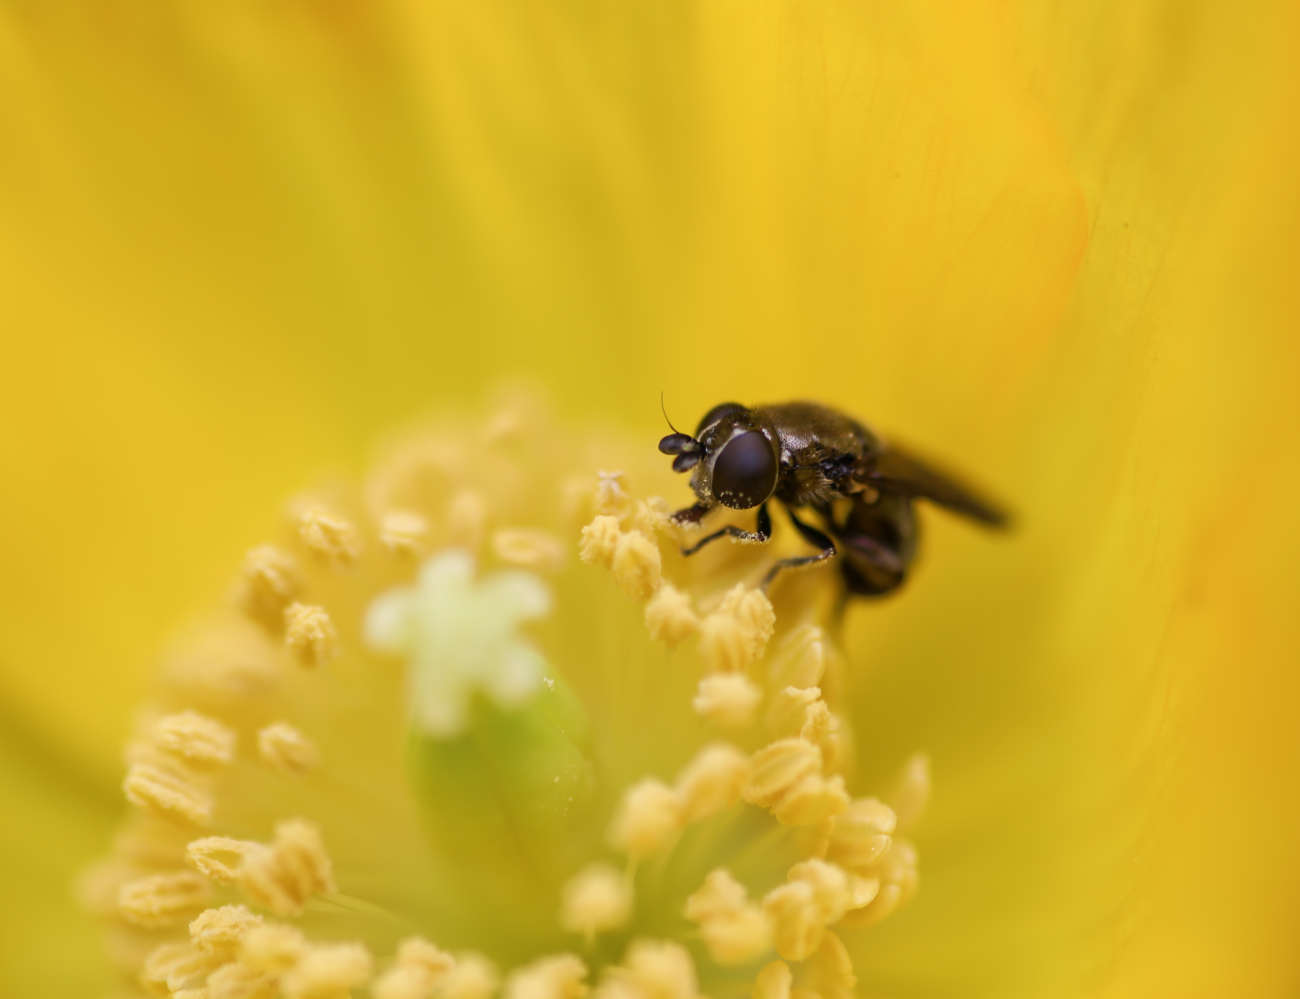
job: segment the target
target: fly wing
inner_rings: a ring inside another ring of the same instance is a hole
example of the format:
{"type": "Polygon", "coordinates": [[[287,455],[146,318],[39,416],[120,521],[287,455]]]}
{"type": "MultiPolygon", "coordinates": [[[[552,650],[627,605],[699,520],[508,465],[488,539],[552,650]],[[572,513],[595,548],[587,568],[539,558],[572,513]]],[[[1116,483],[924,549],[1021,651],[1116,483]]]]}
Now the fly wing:
{"type": "Polygon", "coordinates": [[[1009,515],[995,503],[983,497],[971,487],[926,461],[894,445],[883,445],[872,466],[860,479],[865,484],[886,492],[927,499],[953,511],[966,515],[989,526],[1002,527],[1008,523],[1009,515]]]}

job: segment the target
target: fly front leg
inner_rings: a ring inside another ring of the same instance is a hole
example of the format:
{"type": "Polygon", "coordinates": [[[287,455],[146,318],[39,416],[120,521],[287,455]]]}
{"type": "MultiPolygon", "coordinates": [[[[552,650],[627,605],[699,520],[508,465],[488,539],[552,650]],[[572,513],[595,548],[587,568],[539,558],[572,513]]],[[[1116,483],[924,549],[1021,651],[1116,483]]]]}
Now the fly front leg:
{"type": "Polygon", "coordinates": [[[765,591],[779,573],[783,570],[825,561],[836,556],[837,552],[835,545],[831,538],[820,530],[798,519],[793,510],[787,508],[787,513],[794,526],[805,540],[819,549],[818,553],[806,556],[785,558],[775,563],[765,576],[762,585],[765,591]]]}
{"type": "Polygon", "coordinates": [[[706,536],[688,548],[684,548],[682,552],[684,556],[692,555],[706,545],[726,535],[744,543],[766,543],[771,537],[771,520],[767,505],[765,502],[758,509],[755,531],[747,531],[733,525],[728,525],[706,536]]]}
{"type": "Polygon", "coordinates": [[[677,524],[697,524],[713,507],[702,502],[697,502],[691,506],[680,509],[670,515],[670,521],[677,524]]]}

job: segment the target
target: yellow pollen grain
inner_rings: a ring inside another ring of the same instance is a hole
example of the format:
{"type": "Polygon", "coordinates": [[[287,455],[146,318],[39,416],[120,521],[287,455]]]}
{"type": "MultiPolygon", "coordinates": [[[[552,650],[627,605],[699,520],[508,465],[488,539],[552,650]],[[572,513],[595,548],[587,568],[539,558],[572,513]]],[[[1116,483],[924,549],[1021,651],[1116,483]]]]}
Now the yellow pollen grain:
{"type": "Polygon", "coordinates": [[[540,529],[518,527],[499,529],[491,534],[491,547],[497,558],[509,564],[534,571],[554,572],[564,564],[565,546],[554,534],[540,529]]]}
{"type": "Polygon", "coordinates": [[[726,728],[738,728],[748,725],[753,719],[762,696],[761,689],[743,673],[718,673],[702,677],[691,705],[696,713],[710,722],[726,728]]]}
{"type": "Polygon", "coordinates": [[[784,884],[770,891],[763,899],[763,908],[772,923],[774,946],[781,958],[791,961],[802,961],[812,954],[820,944],[825,931],[825,924],[818,917],[818,910],[814,902],[813,888],[805,882],[798,881],[784,884]]]}
{"type": "Polygon", "coordinates": [[[594,510],[599,515],[609,515],[619,519],[626,513],[631,501],[626,486],[626,474],[620,471],[599,471],[594,497],[594,510]]]}
{"type": "Polygon", "coordinates": [[[267,629],[278,634],[283,626],[285,610],[299,594],[301,586],[297,564],[291,556],[274,546],[266,545],[255,548],[249,552],[244,561],[239,599],[240,605],[248,615],[267,629]]]}
{"type": "Polygon", "coordinates": [[[194,840],[186,845],[186,855],[191,865],[201,874],[213,882],[222,885],[232,884],[239,878],[239,872],[247,857],[266,848],[257,842],[222,836],[212,836],[194,840]]]}
{"type": "Polygon", "coordinates": [[[432,977],[444,975],[452,969],[456,962],[452,955],[422,937],[408,937],[399,942],[396,961],[399,966],[421,971],[432,977]]]}
{"type": "Polygon", "coordinates": [[[208,976],[203,999],[278,999],[280,992],[277,978],[238,961],[225,964],[208,976]]]}
{"type": "Polygon", "coordinates": [[[683,802],[678,792],[657,779],[646,778],[627,789],[609,829],[609,843],[635,860],[660,852],[672,845],[680,834],[684,824],[683,802]]]}
{"type": "Polygon", "coordinates": [[[202,952],[187,942],[174,942],[163,944],[152,950],[144,960],[138,980],[142,987],[151,994],[166,999],[181,991],[201,983],[220,963],[221,959],[213,954],[202,952]]]}
{"type": "Polygon", "coordinates": [[[753,999],[790,999],[793,980],[793,975],[789,966],[784,961],[774,961],[765,966],[758,974],[751,994],[753,999]]]}
{"type": "Polygon", "coordinates": [[[693,822],[717,813],[739,801],[750,772],[750,757],[736,747],[726,743],[712,743],[702,748],[680,772],[675,783],[683,820],[693,822]]]}
{"type": "Polygon", "coordinates": [[[699,926],[700,933],[713,961],[723,966],[749,963],[767,951],[772,946],[772,927],[766,912],[749,901],[745,888],[724,869],[720,868],[709,873],[700,889],[688,897],[684,910],[685,917],[699,926]]]}
{"type": "Polygon", "coordinates": [[[358,988],[367,983],[372,975],[372,958],[365,946],[359,943],[336,943],[309,947],[296,964],[282,977],[281,986],[286,999],[350,999],[352,989],[358,988]]]}
{"type": "Polygon", "coordinates": [[[836,934],[827,932],[815,953],[805,962],[800,987],[824,999],[853,999],[857,982],[850,956],[842,941],[836,934]]]}
{"type": "Polygon", "coordinates": [[[306,668],[317,668],[335,657],[338,650],[337,634],[329,614],[323,607],[292,602],[284,611],[285,644],[288,651],[297,663],[306,668]]]}
{"type": "Polygon", "coordinates": [[[347,520],[320,508],[311,508],[300,514],[297,523],[298,537],[307,550],[319,561],[339,565],[352,564],[360,553],[360,544],[356,528],[347,520]]]}
{"type": "Polygon", "coordinates": [[[579,556],[582,561],[608,569],[612,567],[614,557],[622,532],[616,517],[610,515],[602,514],[597,516],[581,530],[579,545],[579,556]]]}
{"type": "Polygon", "coordinates": [[[429,523],[425,517],[413,511],[395,510],[383,514],[379,521],[379,540],[389,551],[402,556],[414,556],[422,553],[429,534],[429,523]]]}
{"type": "Polygon", "coordinates": [[[820,687],[814,686],[806,688],[787,686],[778,691],[770,698],[765,717],[766,726],[773,734],[780,735],[799,734],[806,721],[808,708],[821,699],[822,693],[820,687]]]}
{"type": "Polygon", "coordinates": [[[131,765],[123,782],[123,790],[127,801],[137,808],[157,816],[198,826],[206,825],[211,819],[213,806],[211,793],[205,781],[182,766],[161,766],[145,762],[139,762],[131,765]]]}
{"type": "Polygon", "coordinates": [[[500,976],[495,966],[485,956],[471,952],[457,954],[455,965],[439,982],[439,999],[491,999],[496,993],[500,985],[500,976]]]}
{"type": "Polygon", "coordinates": [[[260,730],[257,736],[259,756],[267,765],[283,773],[302,774],[316,768],[319,757],[314,744],[296,728],[285,722],[276,722],[260,730]]]}
{"type": "Polygon", "coordinates": [[[209,883],[197,873],[183,870],[146,876],[123,884],[118,893],[118,909],[123,918],[134,925],[149,928],[163,928],[187,923],[206,907],[210,893],[209,883]]]}
{"type": "Polygon", "coordinates": [[[822,761],[821,753],[817,746],[801,738],[788,738],[775,741],[756,752],[752,757],[750,773],[742,792],[745,801],[761,807],[772,808],[779,804],[783,797],[807,778],[817,776],[820,772],[822,761]]]}
{"type": "Polygon", "coordinates": [[[578,956],[571,954],[559,954],[541,958],[511,973],[507,978],[503,992],[504,999],[582,999],[589,990],[585,981],[588,971],[585,963],[578,956]]]}
{"type": "Polygon", "coordinates": [[[245,855],[238,874],[239,886],[250,900],[280,916],[299,915],[312,895],[335,891],[332,866],[318,829],[306,820],[296,819],[277,824],[271,847],[245,855]]]}
{"type": "Polygon", "coordinates": [[[296,965],[307,949],[307,942],[302,932],[289,925],[270,923],[249,930],[240,942],[240,960],[249,967],[263,973],[275,975],[281,974],[296,965]]]}
{"type": "Polygon", "coordinates": [[[826,636],[820,627],[813,625],[804,625],[795,629],[782,639],[771,657],[771,685],[778,689],[786,687],[807,688],[820,686],[827,672],[829,655],[826,636]]]}
{"type": "Polygon", "coordinates": [[[890,848],[896,823],[895,814],[888,806],[873,797],[853,800],[843,812],[835,816],[832,824],[826,853],[827,859],[851,871],[865,875],[873,873],[873,866],[890,848]]]}
{"type": "Polygon", "coordinates": [[[188,926],[191,941],[199,950],[228,960],[233,958],[243,937],[251,930],[263,924],[262,917],[253,913],[242,905],[227,905],[203,911],[188,926]]]}
{"type": "Polygon", "coordinates": [[[620,928],[627,922],[632,910],[633,899],[631,882],[622,872],[608,864],[598,862],[587,866],[576,874],[565,884],[562,894],[560,925],[568,931],[582,934],[590,940],[598,933],[620,928]]]}
{"type": "Polygon", "coordinates": [[[748,668],[753,662],[752,653],[753,643],[740,622],[730,613],[715,612],[704,618],[699,627],[699,649],[707,670],[711,673],[739,672],[748,668]]]}
{"type": "Polygon", "coordinates": [[[749,653],[752,662],[761,657],[774,632],[775,624],[775,611],[769,599],[763,591],[738,584],[726,594],[719,609],[719,613],[729,614],[739,623],[750,645],[749,653]]]}
{"type": "Polygon", "coordinates": [[[616,582],[627,592],[638,599],[648,600],[658,588],[662,580],[662,565],[660,552],[657,546],[650,538],[638,531],[629,531],[620,535],[615,547],[611,567],[616,582]]]}
{"type": "Polygon", "coordinates": [[[793,785],[771,806],[772,814],[782,825],[795,826],[807,826],[816,825],[846,809],[850,801],[843,778],[839,774],[828,777],[813,775],[804,778],[793,785]]]}
{"type": "Polygon", "coordinates": [[[668,583],[663,583],[645,606],[645,623],[651,637],[672,647],[696,633],[699,627],[699,621],[688,596],[668,583]]]}
{"type": "Polygon", "coordinates": [[[676,942],[638,939],[630,944],[620,965],[609,968],[605,974],[610,983],[623,988],[610,989],[613,993],[646,999],[699,999],[698,979],[693,962],[687,949],[676,942]]]}
{"type": "Polygon", "coordinates": [[[236,735],[231,729],[212,719],[191,710],[161,718],[153,727],[151,734],[154,744],[160,749],[179,758],[194,766],[211,767],[228,765],[234,757],[236,735]]]}

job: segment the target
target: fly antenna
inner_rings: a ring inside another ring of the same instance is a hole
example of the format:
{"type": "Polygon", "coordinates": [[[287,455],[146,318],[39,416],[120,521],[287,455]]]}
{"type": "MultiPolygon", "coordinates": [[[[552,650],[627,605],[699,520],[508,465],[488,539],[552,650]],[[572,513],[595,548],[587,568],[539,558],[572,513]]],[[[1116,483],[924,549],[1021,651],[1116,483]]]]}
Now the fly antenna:
{"type": "Polygon", "coordinates": [[[681,434],[673,424],[668,416],[664,402],[664,392],[661,390],[660,398],[661,410],[668,425],[674,434],[681,434]]]}

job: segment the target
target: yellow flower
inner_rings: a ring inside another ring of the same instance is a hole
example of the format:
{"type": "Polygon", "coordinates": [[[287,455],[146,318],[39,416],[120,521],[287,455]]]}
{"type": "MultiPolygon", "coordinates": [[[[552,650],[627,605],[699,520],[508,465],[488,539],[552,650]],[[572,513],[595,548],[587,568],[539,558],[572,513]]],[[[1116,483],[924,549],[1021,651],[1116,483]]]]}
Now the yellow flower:
{"type": "MultiPolygon", "coordinates": [[[[126,810],[120,744],[155,676],[158,638],[214,595],[289,491],[328,468],[353,481],[375,436],[432,404],[467,413],[504,366],[545,383],[566,424],[611,442],[563,468],[624,468],[635,496],[676,495],[668,469],[601,457],[621,438],[653,447],[660,390],[685,421],[722,399],[820,398],[950,459],[1015,503],[1022,528],[1004,545],[928,516],[918,584],[898,599],[851,612],[843,638],[848,669],[838,708],[856,737],[845,794],[885,792],[913,750],[928,752],[936,794],[913,832],[924,888],[850,954],[863,993],[952,995],[1287,995],[1294,991],[1297,730],[1296,495],[1297,248],[1295,4],[1141,3],[669,3],[665,4],[137,1],[128,5],[0,4],[0,288],[5,306],[5,383],[0,394],[0,562],[0,810],[8,819],[1,852],[0,993],[86,996],[110,981],[96,937],[67,890],[126,810]]],[[[220,785],[242,767],[305,789],[340,773],[312,725],[283,716],[236,736],[228,765],[216,709],[185,701],[155,720],[161,746],[195,733],[197,781],[175,781],[149,740],[130,747],[131,796],[224,825],[220,785]]],[[[746,663],[753,647],[665,559],[657,577],[641,542],[606,522],[587,539],[632,595],[607,594],[586,641],[651,642],[645,677],[676,677],[664,664],[706,654],[746,663]]],[[[415,560],[369,592],[411,586],[425,557],[448,550],[421,516],[396,511],[362,539],[327,489],[288,511],[296,572],[360,572],[382,549],[415,560]]],[[[524,983],[573,983],[563,951],[608,938],[628,898],[590,849],[543,916],[565,944],[510,964],[524,983]]],[[[474,540],[475,503],[455,494],[447,510],[484,581],[504,563],[545,578],[576,572],[573,543],[546,511],[474,540]]],[[[807,687],[772,703],[748,667],[663,695],[730,745],[736,732],[802,714],[807,687]]],[[[345,621],[324,590],[289,595],[283,647],[303,688],[345,672],[364,609],[345,621]]],[[[740,870],[690,886],[695,913],[730,912],[699,928],[694,961],[752,952],[768,910],[740,870]]],[[[447,960],[420,943],[367,958],[354,948],[313,952],[294,982],[389,974],[415,988],[447,960]]],[[[313,842],[308,826],[247,828],[196,849],[210,870],[234,869],[249,842],[264,848],[254,870],[313,842]]],[[[734,771],[645,761],[597,780],[664,800],[684,773],[725,797],[734,771]]],[[[257,974],[284,974],[314,937],[268,924],[245,938],[257,974]]],[[[678,954],[651,946],[615,955],[631,984],[654,972],[688,982],[678,954]]],[[[273,552],[250,558],[253,604],[277,608],[292,584],[273,552]]],[[[205,892],[206,876],[162,882],[131,897],[156,915],[205,892]]],[[[304,817],[318,828],[336,883],[348,857],[323,807],[304,817]]],[[[758,973],[760,996],[816,984],[774,964],[758,973]]],[[[155,957],[151,981],[206,957],[183,947],[155,957]]],[[[564,605],[517,632],[545,652],[564,605]]],[[[451,972],[466,991],[491,980],[485,964],[461,959],[451,972]]],[[[834,804],[838,789],[829,774],[791,809],[834,804]]],[[[244,914],[196,930],[220,948],[244,914]]],[[[252,631],[240,685],[263,684],[252,631]]],[[[237,966],[216,979],[228,991],[257,983],[237,966]]],[[[816,867],[777,900],[814,891],[816,867]]],[[[394,851],[442,856],[427,838],[394,851]]],[[[638,719],[640,690],[616,714],[638,719]]]]}
{"type": "MultiPolygon", "coordinates": [[[[773,551],[719,547],[685,564],[664,497],[636,498],[627,472],[581,472],[597,448],[522,398],[493,415],[431,427],[401,444],[356,488],[296,502],[283,537],[249,552],[232,603],[177,649],[130,745],[124,791],[133,811],[107,858],[84,879],[86,902],[106,919],[114,956],[127,976],[158,996],[341,995],[364,985],[391,999],[494,993],[518,997],[735,995],[761,987],[851,994],[857,929],[885,919],[916,890],[918,861],[893,808],[855,785],[840,652],[826,627],[837,577],[824,573],[787,581],[773,601],[753,585],[773,551]],[[390,537],[393,521],[421,525],[418,540],[390,537]],[[644,604],[641,635],[623,625],[644,604]]],[[[896,790],[905,818],[915,820],[929,777],[919,761],[896,790]]],[[[606,445],[602,458],[625,457],[644,479],[654,453],[606,445]]]]}

